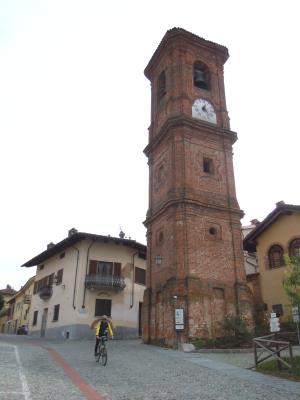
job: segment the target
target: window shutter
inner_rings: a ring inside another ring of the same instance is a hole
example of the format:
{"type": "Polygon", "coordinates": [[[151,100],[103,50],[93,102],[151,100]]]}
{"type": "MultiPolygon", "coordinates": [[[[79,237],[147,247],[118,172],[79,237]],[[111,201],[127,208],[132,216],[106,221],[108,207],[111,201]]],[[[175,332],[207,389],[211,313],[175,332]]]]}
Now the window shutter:
{"type": "Polygon", "coordinates": [[[113,275],[116,277],[121,277],[121,263],[114,263],[114,271],[113,275]]]}
{"type": "Polygon", "coordinates": [[[90,260],[89,267],[89,275],[95,275],[97,272],[97,261],[95,260],[90,260]]]}
{"type": "MultiPolygon", "coordinates": [[[[49,274],[48,285],[51,286],[53,285],[54,277],[54,273],[50,275],[49,274]]],[[[47,286],[47,282],[46,281],[44,286],[47,286]]]]}
{"type": "Polygon", "coordinates": [[[57,284],[58,284],[62,283],[63,273],[63,269],[59,269],[61,270],[58,270],[57,275],[57,284]]]}

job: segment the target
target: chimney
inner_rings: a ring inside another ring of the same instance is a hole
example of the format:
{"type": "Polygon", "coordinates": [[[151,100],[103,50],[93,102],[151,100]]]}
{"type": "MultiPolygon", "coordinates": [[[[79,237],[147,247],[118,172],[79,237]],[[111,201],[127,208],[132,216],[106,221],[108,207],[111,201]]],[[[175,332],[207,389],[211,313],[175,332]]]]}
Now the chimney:
{"type": "Polygon", "coordinates": [[[250,221],[251,224],[256,226],[261,222],[259,220],[255,219],[254,219],[250,221]]]}
{"type": "Polygon", "coordinates": [[[47,243],[47,250],[48,250],[54,247],[56,245],[52,242],[51,241],[48,245],[47,243]]]}
{"type": "Polygon", "coordinates": [[[285,204],[285,202],[284,201],[280,201],[276,203],[276,207],[279,207],[285,204]]]}
{"type": "Polygon", "coordinates": [[[68,233],[68,237],[69,237],[77,233],[79,231],[77,229],[73,228],[69,230],[68,233]]]}

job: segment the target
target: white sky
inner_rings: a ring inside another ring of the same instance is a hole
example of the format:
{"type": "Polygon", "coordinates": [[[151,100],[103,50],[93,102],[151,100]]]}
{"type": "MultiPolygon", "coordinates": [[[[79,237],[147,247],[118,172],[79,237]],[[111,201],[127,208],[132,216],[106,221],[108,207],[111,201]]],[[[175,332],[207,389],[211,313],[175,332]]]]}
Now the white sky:
{"type": "Polygon", "coordinates": [[[234,146],[234,159],[237,194],[240,206],[245,212],[244,225],[254,218],[263,219],[274,207],[277,201],[283,200],[287,203],[300,204],[298,179],[299,161],[300,75],[300,26],[297,0],[235,0],[166,0],[162,1],[90,0],[0,0],[0,163],[1,179],[0,216],[0,290],[9,284],[18,290],[35,272],[35,268],[19,268],[23,263],[46,249],[47,243],[63,240],[71,227],[90,233],[118,236],[120,225],[128,237],[146,244],[144,224],[148,204],[148,165],[143,150],[147,144],[150,119],[150,84],[143,74],[144,69],[166,31],[174,27],[181,27],[209,40],[227,46],[231,55],[225,66],[226,95],[232,130],[238,133],[239,140],[234,146]]]}

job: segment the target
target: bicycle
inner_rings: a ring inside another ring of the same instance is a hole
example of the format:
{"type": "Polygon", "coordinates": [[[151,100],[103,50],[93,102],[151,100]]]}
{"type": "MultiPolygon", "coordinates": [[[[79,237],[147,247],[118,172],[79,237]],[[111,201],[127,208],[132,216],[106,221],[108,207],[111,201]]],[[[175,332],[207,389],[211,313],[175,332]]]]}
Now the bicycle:
{"type": "Polygon", "coordinates": [[[96,362],[99,362],[101,359],[101,363],[104,367],[107,363],[107,350],[106,346],[107,336],[101,336],[97,355],[96,360],[96,362]]]}

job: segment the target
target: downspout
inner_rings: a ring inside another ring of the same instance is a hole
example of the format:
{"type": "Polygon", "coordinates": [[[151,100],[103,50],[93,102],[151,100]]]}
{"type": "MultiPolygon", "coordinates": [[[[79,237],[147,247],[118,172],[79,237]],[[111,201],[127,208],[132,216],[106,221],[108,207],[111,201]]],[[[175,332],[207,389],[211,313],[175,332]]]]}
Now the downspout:
{"type": "Polygon", "coordinates": [[[79,260],[79,249],[77,247],[73,246],[72,248],[76,250],[77,252],[76,268],[75,275],[74,287],[73,296],[73,301],[72,303],[74,311],[76,309],[75,302],[76,287],[77,279],[78,268],[79,260]]]}
{"type": "Polygon", "coordinates": [[[86,266],[86,270],[84,284],[84,289],[83,302],[82,306],[83,310],[85,307],[85,301],[86,289],[86,285],[85,283],[87,275],[88,267],[89,257],[89,253],[90,249],[94,243],[96,241],[94,240],[93,239],[89,246],[87,251],[86,266]]]}
{"type": "Polygon", "coordinates": [[[133,254],[132,271],[132,288],[131,301],[130,308],[132,308],[134,303],[134,292],[135,276],[135,269],[134,264],[135,256],[140,253],[137,252],[133,254]]]}

